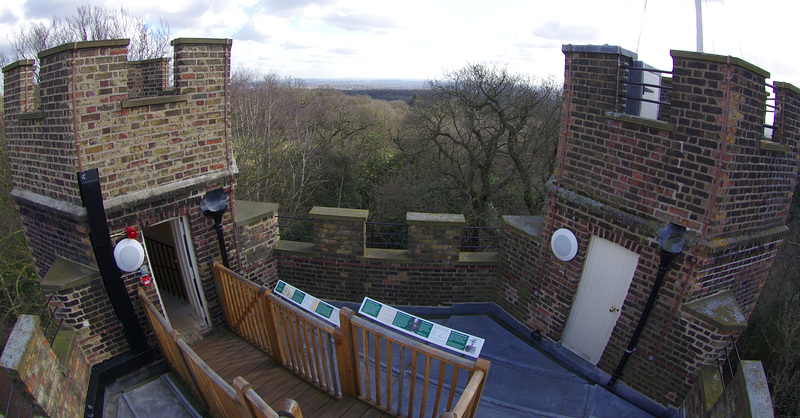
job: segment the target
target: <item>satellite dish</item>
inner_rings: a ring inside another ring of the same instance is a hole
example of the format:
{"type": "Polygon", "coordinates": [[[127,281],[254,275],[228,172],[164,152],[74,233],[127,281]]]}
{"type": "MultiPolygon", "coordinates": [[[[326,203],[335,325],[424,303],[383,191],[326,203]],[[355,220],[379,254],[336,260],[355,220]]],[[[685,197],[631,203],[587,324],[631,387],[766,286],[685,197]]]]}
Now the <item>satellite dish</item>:
{"type": "Polygon", "coordinates": [[[574,234],[569,230],[565,228],[560,228],[551,236],[551,248],[555,256],[562,261],[570,261],[576,256],[578,249],[578,243],[574,234]]]}
{"type": "Polygon", "coordinates": [[[126,238],[117,243],[114,249],[114,255],[117,265],[122,271],[129,272],[134,272],[141,266],[144,260],[144,251],[142,246],[137,240],[126,238]]]}

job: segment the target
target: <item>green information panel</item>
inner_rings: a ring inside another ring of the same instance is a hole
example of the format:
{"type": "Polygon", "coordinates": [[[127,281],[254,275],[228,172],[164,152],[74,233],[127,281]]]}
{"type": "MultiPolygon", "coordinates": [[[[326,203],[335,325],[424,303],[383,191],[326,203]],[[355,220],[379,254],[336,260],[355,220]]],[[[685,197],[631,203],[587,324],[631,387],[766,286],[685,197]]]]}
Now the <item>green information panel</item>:
{"type": "Polygon", "coordinates": [[[433,328],[433,324],[429,322],[422,320],[421,319],[418,329],[414,332],[424,338],[429,338],[431,332],[433,328]]]}
{"type": "Polygon", "coordinates": [[[326,318],[330,318],[332,314],[334,309],[333,306],[327,304],[323,302],[320,302],[314,311],[318,314],[326,318]]]}
{"type": "Polygon", "coordinates": [[[275,291],[275,292],[280,294],[281,293],[282,293],[285,287],[285,283],[281,281],[280,280],[276,286],[275,291]]]}
{"type": "Polygon", "coordinates": [[[366,300],[361,310],[365,313],[377,318],[380,311],[382,307],[382,305],[378,303],[371,300],[366,300]]]}
{"type": "Polygon", "coordinates": [[[306,295],[305,293],[299,290],[295,290],[295,292],[291,298],[293,301],[301,305],[306,295]]]}
{"type": "Polygon", "coordinates": [[[406,334],[442,348],[472,357],[478,358],[484,343],[483,339],[462,332],[458,332],[435,322],[426,320],[369,298],[365,297],[359,309],[358,313],[364,317],[406,334]]]}
{"type": "Polygon", "coordinates": [[[413,318],[409,315],[402,312],[398,311],[395,316],[393,320],[392,324],[398,327],[402,328],[406,330],[410,330],[412,325],[413,318]]]}
{"type": "Polygon", "coordinates": [[[465,350],[469,338],[467,335],[460,333],[456,331],[451,331],[446,343],[447,346],[455,348],[461,350],[465,350]]]}

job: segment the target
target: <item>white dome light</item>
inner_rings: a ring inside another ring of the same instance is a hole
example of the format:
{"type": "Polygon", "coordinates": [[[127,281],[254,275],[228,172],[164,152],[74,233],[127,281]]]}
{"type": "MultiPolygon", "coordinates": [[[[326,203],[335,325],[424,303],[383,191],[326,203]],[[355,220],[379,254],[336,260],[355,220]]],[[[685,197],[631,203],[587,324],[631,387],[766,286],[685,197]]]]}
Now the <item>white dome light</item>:
{"type": "Polygon", "coordinates": [[[554,233],[551,238],[551,248],[555,256],[562,261],[570,261],[576,256],[578,248],[577,240],[574,234],[569,230],[565,228],[561,228],[554,233]]]}
{"type": "Polygon", "coordinates": [[[114,250],[114,256],[118,267],[125,272],[132,272],[137,270],[142,264],[144,260],[144,251],[142,245],[136,240],[126,238],[117,243],[114,250]]]}

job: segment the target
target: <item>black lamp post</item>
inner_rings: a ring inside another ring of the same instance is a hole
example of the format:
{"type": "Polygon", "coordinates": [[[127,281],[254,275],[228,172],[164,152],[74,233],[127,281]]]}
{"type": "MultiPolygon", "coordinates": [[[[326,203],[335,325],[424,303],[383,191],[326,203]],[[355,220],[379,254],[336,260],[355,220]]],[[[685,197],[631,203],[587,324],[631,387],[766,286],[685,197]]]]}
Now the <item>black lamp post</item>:
{"type": "Polygon", "coordinates": [[[206,216],[211,216],[214,220],[214,229],[216,229],[219,247],[222,256],[223,264],[226,268],[230,268],[228,258],[226,247],[223,234],[222,219],[223,215],[227,208],[228,202],[228,197],[221,188],[206,193],[206,194],[200,202],[200,207],[206,216]]]}
{"type": "Polygon", "coordinates": [[[641,316],[624,354],[609,381],[608,386],[614,385],[617,380],[621,375],[624,368],[631,354],[635,351],[635,347],[651,312],[666,274],[672,261],[683,249],[685,242],[684,234],[687,228],[671,223],[658,230],[659,234],[658,241],[661,248],[660,261],[656,278],[641,316]]]}

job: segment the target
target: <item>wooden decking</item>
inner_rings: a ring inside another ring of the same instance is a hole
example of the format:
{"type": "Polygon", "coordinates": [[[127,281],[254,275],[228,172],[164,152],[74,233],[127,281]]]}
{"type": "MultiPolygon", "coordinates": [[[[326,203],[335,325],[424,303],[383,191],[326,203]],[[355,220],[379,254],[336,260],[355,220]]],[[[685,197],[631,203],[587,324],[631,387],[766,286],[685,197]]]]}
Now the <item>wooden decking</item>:
{"type": "Polygon", "coordinates": [[[304,417],[389,417],[393,416],[349,396],[339,400],[322,391],[277,363],[268,355],[227,329],[221,329],[190,347],[220,376],[230,384],[236,376],[242,376],[251,384],[253,388],[269,405],[278,411],[286,398],[291,398],[298,402],[304,417]]]}

